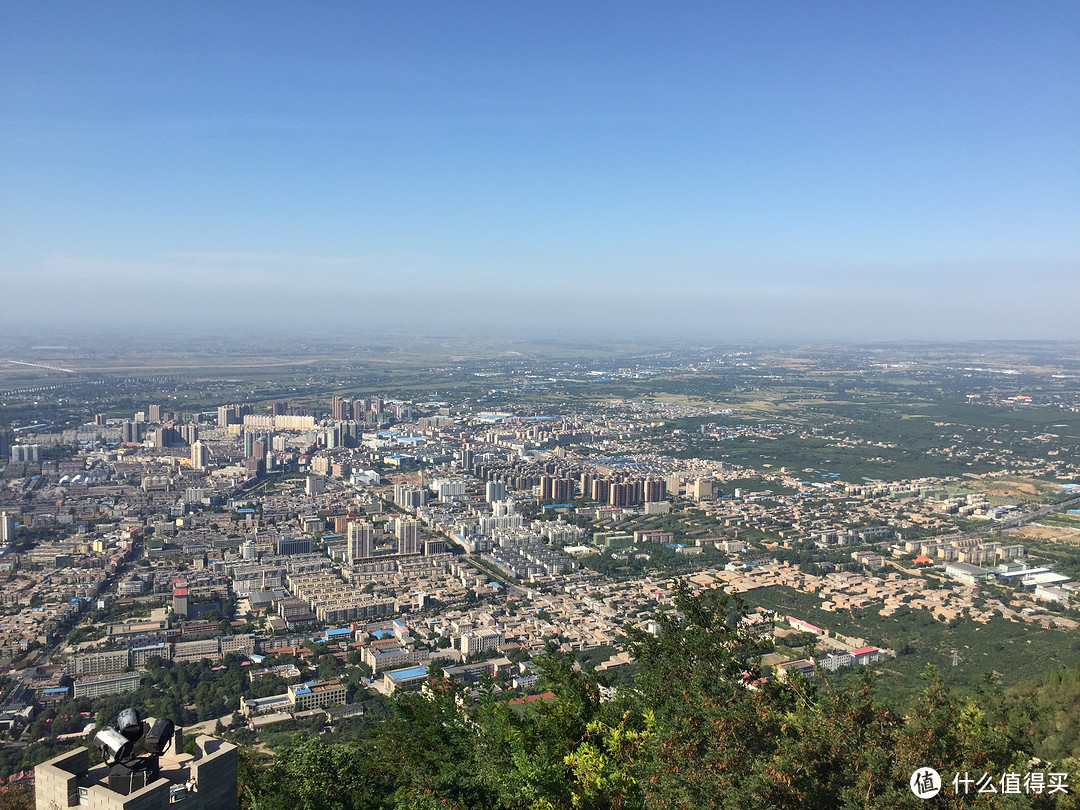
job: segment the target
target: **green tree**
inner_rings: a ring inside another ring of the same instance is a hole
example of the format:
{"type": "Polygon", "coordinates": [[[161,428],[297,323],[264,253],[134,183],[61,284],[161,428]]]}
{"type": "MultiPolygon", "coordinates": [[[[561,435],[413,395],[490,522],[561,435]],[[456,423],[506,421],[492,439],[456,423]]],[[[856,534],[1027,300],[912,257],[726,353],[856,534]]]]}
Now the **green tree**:
{"type": "Polygon", "coordinates": [[[477,730],[472,720],[458,703],[460,692],[451,682],[431,677],[426,694],[406,694],[399,699],[395,713],[367,747],[369,767],[376,774],[390,776],[394,782],[390,797],[391,806],[403,808],[480,807],[495,806],[495,792],[488,782],[495,776],[476,767],[477,730]]]}
{"type": "MultiPolygon", "coordinates": [[[[651,758],[642,762],[649,805],[665,807],[715,807],[721,796],[728,807],[743,801],[756,805],[746,767],[774,752],[774,742],[781,733],[783,710],[794,709],[797,690],[771,682],[750,690],[762,678],[760,656],[767,645],[738,621],[743,612],[738,600],[720,589],[694,594],[684,582],[675,585],[675,610],[657,616],[659,630],[655,636],[629,627],[629,649],[641,666],[637,682],[642,704],[655,713],[657,729],[651,735],[651,758]]],[[[813,695],[801,694],[803,705],[810,705],[813,695]]]]}
{"type": "MultiPolygon", "coordinates": [[[[392,712],[356,742],[334,746],[325,740],[294,737],[256,777],[257,762],[244,758],[241,770],[242,805],[246,810],[388,808],[542,808],[546,810],[637,810],[644,807],[749,810],[772,808],[914,808],[928,806],[907,788],[914,770],[933,766],[945,777],[948,789],[934,803],[941,807],[1068,807],[1074,796],[951,795],[950,773],[1000,774],[1031,771],[1029,732],[1042,715],[1022,693],[1013,700],[989,690],[967,697],[952,693],[933,669],[927,672],[927,686],[905,715],[875,700],[873,672],[867,668],[838,686],[825,679],[765,678],[760,656],[768,644],[749,633],[739,599],[720,591],[695,592],[678,583],[673,609],[659,615],[656,635],[628,628],[627,646],[640,668],[634,684],[601,701],[604,686],[593,672],[581,670],[570,656],[543,654],[534,659],[545,697],[514,705],[500,697],[492,680],[481,683],[479,704],[471,704],[464,689],[442,678],[434,665],[424,691],[377,703],[392,712]]],[[[1070,672],[1047,675],[1048,686],[1072,683],[1070,672]]],[[[1055,767],[1076,776],[1077,761],[1063,758],[1055,767]]],[[[162,681],[177,677],[176,671],[164,670],[162,681]]]]}
{"type": "Polygon", "coordinates": [[[34,810],[35,802],[33,788],[27,785],[0,785],[0,806],[6,810],[34,810]]]}

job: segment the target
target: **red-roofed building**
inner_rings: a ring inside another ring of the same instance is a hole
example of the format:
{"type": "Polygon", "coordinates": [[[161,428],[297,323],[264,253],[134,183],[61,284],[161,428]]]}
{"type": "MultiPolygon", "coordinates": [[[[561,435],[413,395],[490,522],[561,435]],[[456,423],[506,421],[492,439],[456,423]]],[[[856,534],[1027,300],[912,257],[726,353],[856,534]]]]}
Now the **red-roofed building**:
{"type": "Polygon", "coordinates": [[[172,605],[172,611],[179,616],[187,618],[188,614],[188,589],[185,587],[178,587],[173,590],[172,605]]]}
{"type": "Polygon", "coordinates": [[[794,628],[801,631],[811,633],[817,635],[825,635],[826,631],[823,629],[795,617],[789,615],[785,617],[788,623],[794,628]]]}
{"type": "Polygon", "coordinates": [[[884,655],[880,649],[872,646],[869,646],[852,650],[851,653],[854,663],[862,665],[879,662],[883,660],[884,655]]]}
{"type": "Polygon", "coordinates": [[[555,696],[554,692],[547,691],[543,693],[525,696],[521,698],[515,698],[508,701],[509,705],[517,705],[534,702],[538,700],[548,700],[554,698],[555,696]]]}

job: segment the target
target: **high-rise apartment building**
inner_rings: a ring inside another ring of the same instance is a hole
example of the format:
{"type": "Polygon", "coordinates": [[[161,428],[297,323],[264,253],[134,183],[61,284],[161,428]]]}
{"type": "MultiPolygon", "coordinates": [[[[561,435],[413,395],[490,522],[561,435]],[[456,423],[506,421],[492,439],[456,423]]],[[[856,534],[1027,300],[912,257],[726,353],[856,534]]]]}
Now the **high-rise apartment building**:
{"type": "Polygon", "coordinates": [[[339,425],[342,436],[342,441],[345,447],[354,448],[359,446],[362,435],[362,425],[353,419],[344,422],[339,425]]]}
{"type": "Polygon", "coordinates": [[[395,531],[398,542],[398,554],[419,554],[422,549],[420,537],[420,531],[421,521],[415,520],[404,520],[398,521],[395,531]]]}
{"type": "Polygon", "coordinates": [[[695,480],[693,492],[694,500],[698,501],[711,500],[715,497],[715,489],[713,479],[702,479],[695,480]]]}
{"type": "Polygon", "coordinates": [[[374,553],[374,527],[369,521],[351,521],[348,525],[348,544],[347,555],[350,564],[372,557],[374,553]]]}
{"type": "Polygon", "coordinates": [[[197,424],[193,423],[187,423],[179,426],[176,430],[183,442],[192,446],[199,437],[199,429],[197,424]]]}
{"type": "Polygon", "coordinates": [[[665,482],[666,484],[666,492],[677,499],[681,493],[681,477],[677,474],[673,474],[668,476],[665,482]]]}
{"type": "Polygon", "coordinates": [[[319,444],[326,449],[331,449],[343,446],[342,431],[340,425],[332,425],[321,432],[320,437],[319,444]]]}
{"type": "Polygon", "coordinates": [[[500,481],[490,481],[486,483],[485,492],[485,499],[488,504],[505,499],[506,495],[506,487],[504,483],[500,481]]]}
{"type": "Polygon", "coordinates": [[[15,538],[15,516],[5,511],[0,513],[0,545],[8,544],[13,542],[15,538]]]}
{"type": "Polygon", "coordinates": [[[191,462],[194,469],[199,470],[204,470],[208,466],[209,460],[209,448],[197,439],[192,446],[191,462]]]}
{"type": "Polygon", "coordinates": [[[17,463],[21,462],[32,463],[39,463],[41,460],[41,449],[39,445],[22,445],[16,444],[11,447],[10,454],[10,461],[17,463]]]}
{"type": "Polygon", "coordinates": [[[142,424],[138,422],[125,420],[122,424],[122,442],[132,444],[136,444],[141,442],[143,437],[142,424]]]}
{"type": "Polygon", "coordinates": [[[624,507],[630,504],[630,485],[622,482],[611,483],[608,489],[608,502],[609,506],[618,507],[624,507]]]}
{"type": "Polygon", "coordinates": [[[235,404],[231,405],[219,406],[217,410],[218,416],[217,423],[219,427],[225,427],[235,424],[243,424],[243,417],[253,413],[253,407],[249,404],[235,404]]]}
{"type": "Polygon", "coordinates": [[[541,500],[551,500],[552,496],[552,484],[555,479],[551,476],[546,475],[541,478],[539,496],[541,500]]]}
{"type": "Polygon", "coordinates": [[[411,511],[424,505],[424,490],[417,486],[404,483],[395,484],[394,491],[394,503],[404,509],[411,511]]]}
{"type": "Polygon", "coordinates": [[[448,502],[464,496],[466,492],[466,485],[463,480],[453,479],[436,479],[431,483],[431,488],[436,494],[439,501],[448,502]]]}
{"type": "Polygon", "coordinates": [[[462,469],[469,470],[475,465],[475,451],[464,446],[460,452],[461,457],[461,461],[460,465],[462,469]]]}
{"type": "Polygon", "coordinates": [[[344,421],[353,418],[353,412],[352,403],[350,399],[334,395],[331,401],[331,410],[332,418],[337,421],[344,421]]]}
{"type": "Polygon", "coordinates": [[[645,495],[644,499],[646,503],[653,503],[665,500],[667,487],[664,479],[647,479],[645,483],[645,495]]]}
{"type": "Polygon", "coordinates": [[[599,478],[591,481],[591,498],[598,503],[607,503],[609,499],[610,482],[606,479],[599,478]]]}

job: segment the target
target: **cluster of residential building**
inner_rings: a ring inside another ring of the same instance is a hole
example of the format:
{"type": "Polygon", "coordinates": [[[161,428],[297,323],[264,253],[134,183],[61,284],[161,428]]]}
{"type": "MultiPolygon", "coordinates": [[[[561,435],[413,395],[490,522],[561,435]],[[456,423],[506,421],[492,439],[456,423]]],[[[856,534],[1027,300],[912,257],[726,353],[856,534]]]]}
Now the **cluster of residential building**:
{"type": "MultiPolygon", "coordinates": [[[[1048,619],[1036,600],[1070,603],[1073,586],[1050,570],[1022,568],[1026,548],[1018,543],[941,536],[956,517],[995,519],[1013,511],[976,494],[940,497],[954,483],[938,480],[844,483],[825,471],[778,469],[768,476],[722,462],[674,458],[649,448],[666,419],[703,413],[689,406],[611,401],[571,416],[519,416],[389,400],[334,397],[326,414],[275,402],[265,414],[246,404],[223,405],[212,414],[179,414],[155,405],[129,419],[100,419],[66,437],[88,443],[71,461],[42,461],[40,449],[20,451],[0,477],[0,602],[13,606],[0,620],[0,662],[13,663],[50,647],[89,611],[151,615],[109,626],[105,634],[62,651],[62,665],[23,681],[42,701],[129,692],[154,660],[200,661],[292,650],[299,657],[305,640],[337,643],[371,670],[369,685],[387,693],[421,686],[432,663],[463,679],[495,671],[528,685],[529,671],[494,662],[515,650],[582,650],[615,645],[627,623],[646,629],[674,592],[671,579],[659,573],[613,582],[577,561],[598,554],[646,561],[660,548],[729,562],[691,574],[695,586],[748,592],[777,584],[815,595],[825,612],[872,608],[887,616],[904,609],[926,610],[938,620],[1008,618],[1066,626],[1068,618],[1048,619]],[[814,568],[771,559],[782,548],[848,555],[851,565],[814,568]],[[991,597],[978,588],[989,577],[1031,586],[1011,599],[991,597]],[[40,534],[34,546],[13,550],[22,527],[40,534]],[[918,529],[927,539],[903,541],[904,529],[918,529]]],[[[241,709],[254,725],[347,703],[341,682],[303,677],[297,667],[273,672],[293,682],[282,695],[247,702],[241,709]]],[[[809,663],[825,671],[873,661],[876,653],[853,641],[809,663]]],[[[786,425],[711,426],[696,435],[721,440],[730,434],[777,437],[786,425]]]]}

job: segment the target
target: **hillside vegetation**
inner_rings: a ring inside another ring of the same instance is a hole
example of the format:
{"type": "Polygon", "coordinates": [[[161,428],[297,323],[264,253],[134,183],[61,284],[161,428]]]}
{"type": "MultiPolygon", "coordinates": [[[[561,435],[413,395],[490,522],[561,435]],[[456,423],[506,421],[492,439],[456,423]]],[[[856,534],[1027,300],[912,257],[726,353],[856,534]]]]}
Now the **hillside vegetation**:
{"type": "Polygon", "coordinates": [[[925,688],[904,714],[885,706],[876,696],[871,674],[840,688],[796,677],[789,681],[761,680],[762,643],[736,622],[740,608],[729,595],[715,590],[696,595],[680,587],[675,611],[661,620],[657,636],[633,632],[627,645],[641,666],[634,687],[605,700],[594,674],[578,671],[568,659],[547,655],[539,663],[552,698],[514,705],[497,700],[492,692],[470,707],[453,685],[433,677],[424,693],[401,696],[394,715],[357,743],[333,744],[318,738],[297,740],[268,761],[246,748],[241,759],[241,806],[247,810],[348,810],[368,808],[730,808],[1074,807],[1080,768],[1073,751],[1047,740],[1037,751],[1033,740],[1041,724],[1062,722],[1046,709],[1067,692],[1075,703],[1080,673],[1054,678],[1009,695],[986,691],[962,698],[947,688],[934,670],[927,671],[925,688]],[[913,771],[929,766],[941,773],[943,788],[932,803],[914,796],[908,784],[913,771]],[[976,779],[1000,784],[1007,774],[1018,774],[1018,793],[977,793],[976,779]],[[1068,791],[1025,792],[1024,776],[1041,770],[1045,784],[1068,783],[1068,791]],[[966,792],[953,788],[954,774],[967,774],[973,782],[966,792]],[[1035,753],[1061,758],[1032,764],[1035,753]]]}

